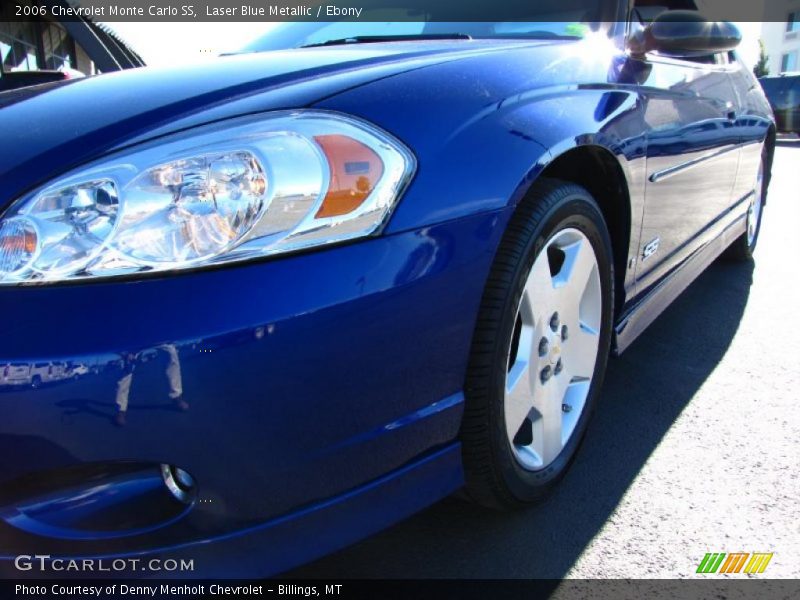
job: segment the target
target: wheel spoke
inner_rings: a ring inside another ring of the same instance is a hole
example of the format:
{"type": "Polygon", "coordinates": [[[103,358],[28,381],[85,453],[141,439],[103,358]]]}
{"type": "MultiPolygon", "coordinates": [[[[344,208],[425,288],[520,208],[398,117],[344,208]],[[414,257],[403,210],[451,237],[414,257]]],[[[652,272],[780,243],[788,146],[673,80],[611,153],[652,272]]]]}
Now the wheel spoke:
{"type": "Polygon", "coordinates": [[[599,345],[599,333],[581,323],[577,328],[571,328],[569,342],[563,345],[564,363],[568,374],[572,377],[591,378],[593,374],[599,345]]]}
{"type": "Polygon", "coordinates": [[[564,261],[560,270],[554,279],[557,288],[567,288],[568,295],[577,294],[579,302],[590,276],[596,268],[596,259],[590,243],[585,237],[559,248],[564,254],[564,261]]]}
{"type": "Polygon", "coordinates": [[[541,387],[534,403],[533,438],[531,446],[543,462],[543,466],[548,464],[557,457],[563,448],[562,439],[562,419],[563,413],[562,406],[567,386],[564,379],[556,377],[541,387]]]}
{"type": "Polygon", "coordinates": [[[573,378],[568,385],[564,399],[564,410],[562,428],[562,438],[563,444],[566,444],[572,434],[585,405],[591,383],[591,379],[579,379],[573,378]]]}

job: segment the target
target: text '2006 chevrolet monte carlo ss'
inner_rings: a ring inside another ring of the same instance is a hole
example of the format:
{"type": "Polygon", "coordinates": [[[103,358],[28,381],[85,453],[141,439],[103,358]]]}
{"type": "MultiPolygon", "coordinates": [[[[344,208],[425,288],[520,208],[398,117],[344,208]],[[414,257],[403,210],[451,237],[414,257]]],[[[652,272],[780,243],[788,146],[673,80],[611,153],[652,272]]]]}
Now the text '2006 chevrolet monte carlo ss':
{"type": "Polygon", "coordinates": [[[775,141],[775,121],[760,86],[735,53],[741,35],[731,23],[706,21],[696,12],[670,10],[671,1],[532,2],[528,22],[285,22],[236,54],[181,69],[142,68],[0,93],[0,556],[47,554],[61,559],[147,557],[194,560],[194,576],[259,576],[278,573],[379,530],[458,490],[488,508],[524,507],[554,488],[575,456],[599,395],[608,357],[625,349],[718,255],[749,261],[757,242],[775,141]]]}

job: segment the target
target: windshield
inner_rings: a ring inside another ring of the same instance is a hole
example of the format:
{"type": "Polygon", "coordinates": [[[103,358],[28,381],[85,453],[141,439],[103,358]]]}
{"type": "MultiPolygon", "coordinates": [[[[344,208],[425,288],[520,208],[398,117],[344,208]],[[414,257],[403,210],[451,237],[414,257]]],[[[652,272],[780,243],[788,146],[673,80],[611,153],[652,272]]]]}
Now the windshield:
{"type": "Polygon", "coordinates": [[[602,20],[602,3],[583,0],[545,0],[538,2],[531,2],[522,16],[530,21],[482,22],[443,22],[435,20],[437,15],[431,11],[409,8],[365,7],[358,21],[310,22],[284,22],[244,47],[240,52],[257,52],[305,47],[349,40],[364,41],[370,38],[392,38],[409,39],[451,35],[455,37],[479,39],[494,38],[525,39],[538,39],[557,38],[580,39],[592,31],[598,30],[602,20]]]}

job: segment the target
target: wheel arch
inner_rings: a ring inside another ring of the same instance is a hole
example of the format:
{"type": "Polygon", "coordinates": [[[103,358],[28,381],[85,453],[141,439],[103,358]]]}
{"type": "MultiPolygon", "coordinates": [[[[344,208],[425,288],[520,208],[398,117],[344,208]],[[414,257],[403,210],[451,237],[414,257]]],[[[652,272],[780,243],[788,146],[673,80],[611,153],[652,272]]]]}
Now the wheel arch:
{"type": "Polygon", "coordinates": [[[549,150],[548,160],[538,165],[540,169],[535,178],[530,180],[523,194],[517,195],[521,199],[540,177],[553,178],[581,185],[593,196],[599,205],[611,237],[615,274],[615,316],[620,315],[625,299],[624,290],[633,229],[630,175],[624,165],[625,158],[616,154],[608,148],[598,143],[587,143],[577,145],[573,144],[568,147],[549,150]]]}

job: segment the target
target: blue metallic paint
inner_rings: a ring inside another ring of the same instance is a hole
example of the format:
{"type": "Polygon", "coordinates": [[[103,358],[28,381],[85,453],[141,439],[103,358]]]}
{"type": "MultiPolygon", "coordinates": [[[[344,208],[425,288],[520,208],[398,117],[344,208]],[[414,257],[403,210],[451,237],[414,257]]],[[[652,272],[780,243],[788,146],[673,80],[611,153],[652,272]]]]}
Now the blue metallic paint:
{"type": "MultiPolygon", "coordinates": [[[[0,153],[0,207],[67,168],[133,144],[205,123],[281,108],[313,106],[360,116],[391,132],[415,151],[420,167],[382,236],[332,248],[237,266],[129,281],[0,289],[0,364],[29,362],[82,365],[87,372],[34,389],[8,386],[0,395],[0,473],[4,482],[26,474],[128,460],[179,465],[198,480],[198,499],[185,517],[143,534],[115,539],[47,540],[48,554],[77,556],[160,555],[203,557],[201,576],[271,574],[373,532],[455,490],[463,481],[456,442],[462,409],[465,368],[482,289],[496,248],[516,205],[543,170],[577,148],[595,148],[616,163],[628,197],[614,200],[611,212],[631,224],[622,245],[635,260],[648,240],[648,226],[680,250],[652,266],[653,280],[634,263],[625,273],[617,341],[623,349],[741,229],[751,167],[772,124],[768,107],[737,67],[691,66],[701,74],[728,80],[737,114],[720,116],[729,156],[730,194],[722,194],[699,230],[680,233],[649,219],[660,204],[666,212],[696,210],[699,203],[646,180],[655,170],[671,168],[722,144],[694,132],[686,119],[658,129],[648,123],[648,107],[659,101],[675,109],[695,92],[665,86],[664,70],[690,67],[653,64],[623,54],[621,37],[574,42],[424,42],[313,49],[225,59],[203,70],[126,72],[0,97],[4,152],[0,153]],[[114,388],[128,351],[152,358],[136,370],[126,425],[114,427],[114,388]],[[165,344],[178,351],[188,410],[180,410],[168,399],[163,379],[165,344]]],[[[0,554],[9,556],[41,547],[41,539],[3,524],[0,534],[0,554]]],[[[696,169],[687,169],[684,186],[698,185],[696,169]]]]}
{"type": "MultiPolygon", "coordinates": [[[[484,248],[497,244],[506,216],[495,212],[308,254],[232,268],[124,283],[17,288],[0,294],[0,310],[17,317],[4,323],[0,362],[48,362],[88,365],[91,373],[33,390],[11,388],[0,395],[0,470],[6,478],[89,463],[129,460],[176,464],[193,475],[199,486],[198,502],[186,518],[162,532],[102,542],[104,551],[131,551],[156,545],[195,542],[255,525],[301,506],[349,491],[454,440],[460,423],[462,377],[473,326],[464,316],[474,314],[491,257],[484,248]],[[120,354],[128,351],[157,353],[166,341],[179,353],[188,411],[177,410],[166,396],[163,357],[158,356],[136,369],[125,428],[113,426],[115,381],[121,376],[120,354]]],[[[97,552],[98,543],[60,545],[55,539],[47,546],[55,552],[97,552]]],[[[26,542],[10,530],[1,537],[5,544],[26,542]]]]}
{"type": "Polygon", "coordinates": [[[126,146],[198,125],[242,115],[286,108],[298,108],[365,83],[441,62],[456,60],[482,53],[496,53],[519,44],[486,42],[460,46],[438,42],[412,44],[359,46],[330,49],[312,48],[301,51],[224,57],[215,62],[176,69],[151,68],[130,70],[48,86],[26,88],[0,95],[4,143],[15,151],[0,153],[0,174],[4,183],[0,192],[0,208],[25,191],[77,165],[126,146]]]}

